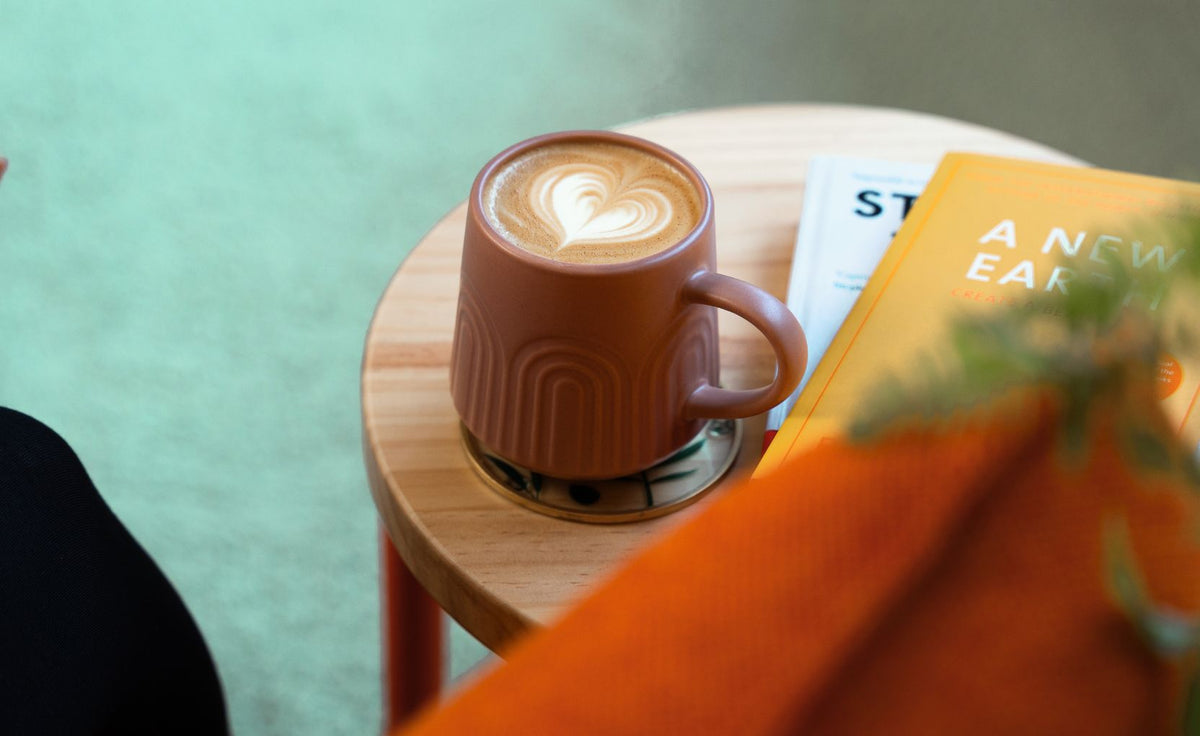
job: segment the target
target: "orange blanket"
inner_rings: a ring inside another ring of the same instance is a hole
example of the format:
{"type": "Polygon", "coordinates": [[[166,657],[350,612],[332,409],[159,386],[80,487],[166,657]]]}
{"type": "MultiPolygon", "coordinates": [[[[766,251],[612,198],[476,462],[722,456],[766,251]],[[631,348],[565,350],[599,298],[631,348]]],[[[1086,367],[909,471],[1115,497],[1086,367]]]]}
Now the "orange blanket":
{"type": "MultiPolygon", "coordinates": [[[[1106,561],[1115,530],[1128,529],[1128,562],[1139,569],[1151,602],[1200,611],[1200,536],[1181,451],[1155,471],[1132,461],[1126,427],[1109,406],[1094,413],[1084,452],[1071,456],[1062,443],[1060,411],[1050,393],[1031,393],[933,429],[907,429],[865,446],[828,442],[767,479],[745,483],[715,500],[685,525],[638,558],[557,623],[502,653],[508,662],[416,722],[411,734],[893,734],[1178,733],[1182,715],[1183,667],[1154,654],[1112,594],[1113,563],[1106,561]]],[[[1169,436],[1148,410],[1154,432],[1169,436]]]]}

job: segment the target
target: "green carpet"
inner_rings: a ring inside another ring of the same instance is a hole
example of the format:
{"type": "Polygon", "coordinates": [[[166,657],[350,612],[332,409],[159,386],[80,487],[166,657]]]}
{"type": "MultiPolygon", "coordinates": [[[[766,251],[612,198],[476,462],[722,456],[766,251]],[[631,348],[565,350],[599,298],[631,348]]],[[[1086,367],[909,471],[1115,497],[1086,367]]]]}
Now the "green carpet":
{"type": "MultiPolygon", "coordinates": [[[[1179,176],[1196,174],[1199,113],[1187,74],[1198,67],[1195,14],[1181,4],[1145,17],[1117,2],[1097,3],[1087,15],[1028,2],[1003,4],[980,19],[959,4],[913,3],[536,2],[167,3],[0,0],[0,153],[12,159],[0,196],[0,402],[39,417],[72,442],[111,505],[162,566],[192,608],[218,663],[237,734],[365,734],[379,728],[379,688],[375,521],[359,453],[358,374],[363,336],[376,298],[405,253],[442,214],[465,196],[475,171],[489,156],[515,140],[552,129],[605,126],[673,110],[756,101],[842,101],[920,109],[1005,128],[1107,166],[1179,176]]],[[[456,631],[452,672],[460,673],[481,656],[481,648],[456,631]]]]}

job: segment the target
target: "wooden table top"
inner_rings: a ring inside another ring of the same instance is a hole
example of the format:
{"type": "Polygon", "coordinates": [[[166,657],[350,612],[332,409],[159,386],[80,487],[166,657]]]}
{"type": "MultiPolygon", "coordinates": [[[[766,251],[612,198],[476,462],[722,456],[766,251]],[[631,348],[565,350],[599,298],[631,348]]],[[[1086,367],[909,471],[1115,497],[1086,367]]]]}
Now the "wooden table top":
{"type": "MultiPolygon", "coordinates": [[[[595,525],[550,518],[503,499],[475,475],[464,454],[449,390],[449,358],[455,317],[465,205],[461,203],[434,226],[399,267],[382,296],[366,337],[362,381],[363,450],[373,497],[397,550],[426,590],[468,631],[494,652],[514,635],[550,621],[637,549],[694,512],[689,508],[667,517],[619,525],[595,525]]],[[[790,259],[801,209],[807,163],[814,154],[833,154],[935,163],[948,150],[970,151],[1067,163],[1079,162],[1047,147],[998,131],[935,116],[888,109],[825,105],[770,105],[706,110],[661,117],[625,126],[620,130],[658,142],[690,159],[708,179],[715,199],[719,271],[761,286],[781,299],[785,296],[790,259]]],[[[721,383],[733,389],[768,383],[775,367],[771,349],[755,329],[735,316],[720,312],[721,383]]],[[[759,456],[764,419],[746,419],[742,451],[724,486],[751,472],[759,456]]]]}

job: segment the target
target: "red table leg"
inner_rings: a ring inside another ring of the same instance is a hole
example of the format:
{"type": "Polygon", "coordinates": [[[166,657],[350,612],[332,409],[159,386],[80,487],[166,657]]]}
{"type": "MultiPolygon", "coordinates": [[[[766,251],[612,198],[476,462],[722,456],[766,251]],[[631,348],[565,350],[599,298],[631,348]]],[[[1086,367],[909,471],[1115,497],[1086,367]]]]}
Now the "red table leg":
{"type": "Polygon", "coordinates": [[[389,734],[439,693],[443,667],[443,646],[442,611],[409,570],[393,545],[385,529],[381,525],[379,535],[381,566],[382,668],[383,675],[384,733],[389,734]]]}

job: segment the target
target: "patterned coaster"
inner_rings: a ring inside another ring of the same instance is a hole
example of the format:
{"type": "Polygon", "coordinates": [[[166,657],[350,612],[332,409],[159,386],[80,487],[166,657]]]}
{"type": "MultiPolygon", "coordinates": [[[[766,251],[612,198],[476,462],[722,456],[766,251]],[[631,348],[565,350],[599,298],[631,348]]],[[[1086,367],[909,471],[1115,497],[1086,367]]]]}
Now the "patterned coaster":
{"type": "Polygon", "coordinates": [[[462,426],[461,431],[464,448],[474,467],[488,485],[505,497],[531,509],[550,516],[591,523],[617,523],[653,518],[681,509],[697,500],[717,483],[733,465],[741,446],[742,425],[740,420],[710,420],[703,430],[684,447],[667,459],[639,473],[617,479],[577,481],[546,476],[512,464],[492,452],[462,426]]]}

